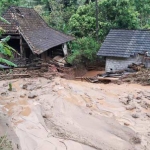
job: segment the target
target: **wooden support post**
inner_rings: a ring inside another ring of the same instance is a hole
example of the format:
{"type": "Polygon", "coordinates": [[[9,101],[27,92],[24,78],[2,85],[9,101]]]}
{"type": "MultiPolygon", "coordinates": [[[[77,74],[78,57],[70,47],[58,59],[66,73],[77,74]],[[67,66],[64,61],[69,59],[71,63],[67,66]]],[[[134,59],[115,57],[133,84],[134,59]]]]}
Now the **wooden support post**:
{"type": "Polygon", "coordinates": [[[23,47],[21,46],[23,46],[22,42],[22,40],[23,42],[22,37],[20,37],[20,54],[22,59],[23,55],[23,47]]]}

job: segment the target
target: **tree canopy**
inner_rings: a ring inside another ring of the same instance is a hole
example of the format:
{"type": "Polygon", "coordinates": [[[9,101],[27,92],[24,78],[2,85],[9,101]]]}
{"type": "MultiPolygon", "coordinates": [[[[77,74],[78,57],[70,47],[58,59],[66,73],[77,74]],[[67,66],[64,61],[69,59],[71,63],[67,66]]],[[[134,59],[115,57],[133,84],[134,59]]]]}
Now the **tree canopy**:
{"type": "Polygon", "coordinates": [[[35,8],[38,12],[50,26],[56,29],[72,35],[76,37],[76,41],[69,44],[71,50],[71,54],[68,59],[71,62],[79,62],[74,59],[83,59],[83,58],[91,61],[96,58],[90,56],[96,56],[96,52],[97,52],[101,44],[104,40],[110,29],[114,28],[129,29],[150,29],[150,0],[97,0],[98,4],[97,5],[97,12],[96,10],[96,5],[95,0],[12,0],[0,0],[0,10],[1,14],[8,7],[13,5],[18,6],[31,7],[35,8]],[[84,54],[85,50],[87,53],[87,48],[89,53],[84,54]],[[87,44],[88,40],[91,45],[87,44]],[[96,12],[98,17],[96,19],[96,12]],[[97,30],[97,24],[98,26],[98,33],[97,30]],[[77,47],[78,44],[78,49],[77,47]],[[92,49],[91,47],[92,44],[92,49]]]}

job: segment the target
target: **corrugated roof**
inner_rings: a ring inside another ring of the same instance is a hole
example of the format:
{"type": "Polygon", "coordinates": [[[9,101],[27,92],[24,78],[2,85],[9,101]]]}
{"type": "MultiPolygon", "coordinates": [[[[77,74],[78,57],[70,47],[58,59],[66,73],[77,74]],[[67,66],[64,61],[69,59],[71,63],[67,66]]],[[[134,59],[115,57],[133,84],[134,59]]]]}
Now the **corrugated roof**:
{"type": "Polygon", "coordinates": [[[134,55],[134,54],[141,53],[145,51],[146,51],[150,52],[150,31],[148,30],[130,30],[112,29],[114,30],[110,30],[110,31],[106,38],[97,54],[97,55],[102,56],[106,56],[123,57],[127,57],[127,58],[134,55]]]}
{"type": "Polygon", "coordinates": [[[63,33],[53,29],[48,26],[45,22],[35,10],[31,8],[15,7],[11,7],[4,13],[3,17],[11,23],[10,25],[2,22],[0,22],[0,26],[8,33],[12,34],[16,33],[20,33],[26,41],[33,52],[34,53],[39,54],[51,48],[70,41],[75,39],[73,38],[75,37],[69,36],[63,33]]]}

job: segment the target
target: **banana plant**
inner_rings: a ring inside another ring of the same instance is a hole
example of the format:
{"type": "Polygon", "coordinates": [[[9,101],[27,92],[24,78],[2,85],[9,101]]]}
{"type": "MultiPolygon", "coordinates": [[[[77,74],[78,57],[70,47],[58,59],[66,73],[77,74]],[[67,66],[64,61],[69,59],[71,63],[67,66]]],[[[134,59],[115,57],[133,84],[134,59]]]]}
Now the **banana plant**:
{"type": "MultiPolygon", "coordinates": [[[[17,54],[16,50],[9,46],[7,43],[10,39],[10,36],[8,36],[0,40],[0,63],[15,67],[17,67],[17,65],[7,59],[12,58],[13,58],[13,52],[16,52],[17,54]]],[[[8,24],[10,24],[8,21],[1,17],[0,16],[0,21],[2,21],[8,24]]],[[[6,32],[0,27],[0,36],[4,33],[6,32]]]]}

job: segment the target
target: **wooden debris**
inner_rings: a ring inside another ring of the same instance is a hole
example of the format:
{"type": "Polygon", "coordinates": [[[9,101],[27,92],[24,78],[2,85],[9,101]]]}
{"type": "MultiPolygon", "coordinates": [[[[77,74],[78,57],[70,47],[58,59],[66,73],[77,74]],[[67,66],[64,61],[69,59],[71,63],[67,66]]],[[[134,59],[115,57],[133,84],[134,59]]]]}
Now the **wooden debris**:
{"type": "Polygon", "coordinates": [[[15,76],[31,76],[28,74],[9,74],[7,75],[0,75],[0,79],[2,77],[15,76]]]}
{"type": "Polygon", "coordinates": [[[39,77],[43,77],[48,79],[52,79],[55,75],[55,77],[57,76],[65,78],[69,78],[70,79],[74,77],[72,77],[73,75],[73,68],[66,67],[60,66],[55,62],[52,61],[48,63],[41,62],[40,66],[39,64],[38,64],[25,67],[26,66],[17,68],[2,70],[0,70],[0,80],[9,79],[19,78],[26,77],[33,77],[31,78],[39,77]]]}
{"type": "Polygon", "coordinates": [[[97,77],[99,81],[100,80],[111,81],[118,81],[120,79],[118,78],[114,77],[116,78],[104,77],[106,78],[102,77],[97,77]]]}

